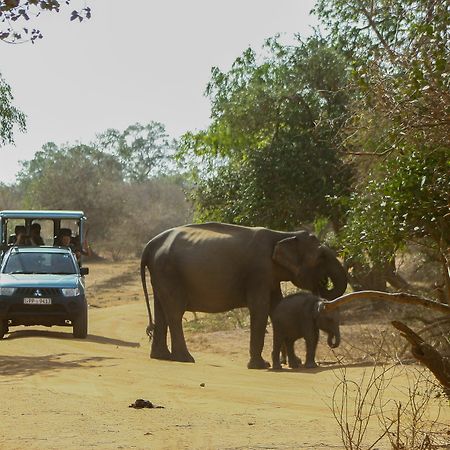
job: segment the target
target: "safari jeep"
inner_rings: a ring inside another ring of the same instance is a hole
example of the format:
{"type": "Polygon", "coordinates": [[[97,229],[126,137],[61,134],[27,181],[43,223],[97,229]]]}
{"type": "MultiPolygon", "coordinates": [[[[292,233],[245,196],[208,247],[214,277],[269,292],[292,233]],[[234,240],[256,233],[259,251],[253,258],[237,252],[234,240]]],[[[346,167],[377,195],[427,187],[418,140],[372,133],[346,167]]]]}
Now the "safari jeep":
{"type": "Polygon", "coordinates": [[[72,326],[74,338],[86,338],[88,330],[88,318],[84,276],[88,273],[88,268],[82,267],[82,252],[76,250],[84,235],[85,216],[82,211],[9,211],[0,211],[0,340],[8,332],[10,327],[19,325],[72,326]],[[60,236],[70,234],[70,238],[63,241],[64,245],[59,241],[60,236]],[[29,237],[34,233],[34,241],[29,237]]]}

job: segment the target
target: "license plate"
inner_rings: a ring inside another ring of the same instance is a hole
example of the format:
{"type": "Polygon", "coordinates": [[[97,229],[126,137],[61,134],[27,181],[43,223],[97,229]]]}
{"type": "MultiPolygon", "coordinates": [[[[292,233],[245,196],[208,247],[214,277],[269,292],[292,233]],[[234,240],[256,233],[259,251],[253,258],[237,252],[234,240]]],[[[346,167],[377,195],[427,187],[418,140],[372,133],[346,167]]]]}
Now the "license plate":
{"type": "Polygon", "coordinates": [[[23,304],[41,305],[47,305],[52,304],[52,299],[50,298],[24,298],[23,304]]]}

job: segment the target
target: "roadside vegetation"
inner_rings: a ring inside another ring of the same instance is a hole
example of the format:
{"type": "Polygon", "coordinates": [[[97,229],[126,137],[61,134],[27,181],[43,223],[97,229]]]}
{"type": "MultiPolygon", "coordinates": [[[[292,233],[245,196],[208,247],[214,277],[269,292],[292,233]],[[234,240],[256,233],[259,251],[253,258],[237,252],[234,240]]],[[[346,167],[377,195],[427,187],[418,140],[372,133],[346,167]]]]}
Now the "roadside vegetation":
{"type": "MultiPolygon", "coordinates": [[[[284,45],[278,36],[268,39],[261,49],[247,48],[227,72],[214,67],[206,92],[211,104],[211,123],[208,129],[187,133],[176,140],[168,136],[162,123],[132,124],[124,130],[100,130],[94,142],[44,145],[31,161],[25,161],[15,184],[0,187],[0,207],[85,209],[90,221],[89,237],[97,254],[117,258],[138,254],[146,241],[164,229],[187,222],[211,220],[289,230],[307,227],[338,251],[348,268],[353,289],[407,290],[448,303],[450,289],[448,248],[450,244],[449,178],[449,88],[448,9],[445,1],[418,0],[379,2],[317,0],[315,10],[323,25],[306,41],[298,36],[296,45],[284,45]]],[[[26,129],[25,114],[14,107],[13,91],[4,79],[0,83],[2,99],[0,145],[14,142],[14,132],[26,129]]],[[[7,27],[6,15],[19,14],[19,22],[27,18],[14,7],[16,2],[5,2],[1,25],[7,27]]],[[[60,11],[53,2],[19,2],[27,8],[37,7],[60,11]]],[[[88,16],[91,10],[77,10],[88,16]]]]}
{"type": "MultiPolygon", "coordinates": [[[[350,0],[317,0],[315,12],[322,22],[322,29],[306,40],[298,37],[295,45],[284,45],[278,35],[267,40],[261,49],[247,48],[226,72],[214,67],[206,92],[211,104],[211,123],[207,129],[184,134],[176,140],[168,136],[162,123],[132,124],[124,130],[100,130],[94,142],[59,145],[47,142],[30,161],[25,161],[14,185],[0,185],[0,209],[83,209],[89,218],[89,239],[96,255],[117,260],[139,255],[145,242],[163,230],[191,221],[218,221],[288,230],[304,227],[314,232],[338,252],[348,270],[352,289],[402,290],[450,304],[450,137],[449,8],[445,0],[350,0]]],[[[344,311],[344,319],[358,337],[358,346],[349,347],[350,338],[335,355],[340,363],[374,361],[387,367],[370,373],[367,380],[349,381],[343,369],[338,374],[339,383],[331,407],[340,428],[345,449],[376,448],[377,441],[365,442],[366,421],[376,416],[384,437],[389,439],[393,449],[438,448],[433,441],[438,418],[423,423],[421,415],[433,398],[429,382],[420,375],[412,379],[403,403],[391,403],[390,413],[383,398],[393,369],[385,364],[407,360],[408,346],[391,332],[377,348],[373,342],[394,312],[396,318],[407,318],[410,325],[443,355],[450,358],[450,321],[416,309],[375,304],[344,311]],[[349,414],[349,402],[359,411],[349,414]]],[[[0,146],[14,141],[14,133],[26,128],[25,114],[15,108],[11,87],[0,77],[0,146]]],[[[225,330],[248,327],[248,316],[241,310],[219,315],[190,319],[186,328],[192,332],[225,330]]]]}

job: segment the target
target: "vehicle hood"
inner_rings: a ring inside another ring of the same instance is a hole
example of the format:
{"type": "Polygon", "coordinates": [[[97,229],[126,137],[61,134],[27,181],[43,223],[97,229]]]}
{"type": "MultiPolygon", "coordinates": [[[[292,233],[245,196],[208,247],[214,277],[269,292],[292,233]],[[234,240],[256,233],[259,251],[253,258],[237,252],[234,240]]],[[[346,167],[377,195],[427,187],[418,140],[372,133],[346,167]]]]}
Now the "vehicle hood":
{"type": "Polygon", "coordinates": [[[62,275],[44,274],[6,274],[2,273],[0,276],[0,286],[3,287],[37,287],[35,286],[54,288],[74,288],[78,286],[80,282],[80,276],[77,274],[62,275]]]}

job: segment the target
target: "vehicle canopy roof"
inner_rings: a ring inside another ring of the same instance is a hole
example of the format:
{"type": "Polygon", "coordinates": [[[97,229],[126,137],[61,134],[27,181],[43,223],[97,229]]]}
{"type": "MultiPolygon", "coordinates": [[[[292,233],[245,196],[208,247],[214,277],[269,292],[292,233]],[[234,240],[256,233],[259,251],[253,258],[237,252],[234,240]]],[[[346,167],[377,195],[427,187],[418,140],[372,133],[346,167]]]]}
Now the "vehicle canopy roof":
{"type": "Polygon", "coordinates": [[[83,211],[51,210],[4,210],[0,212],[0,219],[50,219],[71,220],[69,219],[78,220],[85,220],[85,216],[83,211]]]}
{"type": "Polygon", "coordinates": [[[8,234],[9,230],[8,229],[10,221],[14,222],[14,220],[24,220],[27,229],[34,221],[47,220],[53,222],[52,239],[57,236],[61,228],[61,223],[64,221],[75,221],[78,226],[78,236],[82,237],[86,235],[84,229],[86,218],[83,211],[69,210],[2,210],[0,213],[0,261],[2,260],[3,254],[8,247],[8,234]]]}
{"type": "Polygon", "coordinates": [[[26,246],[22,247],[16,246],[11,248],[10,252],[15,253],[72,253],[71,249],[67,247],[55,246],[57,247],[51,246],[26,246]]]}

